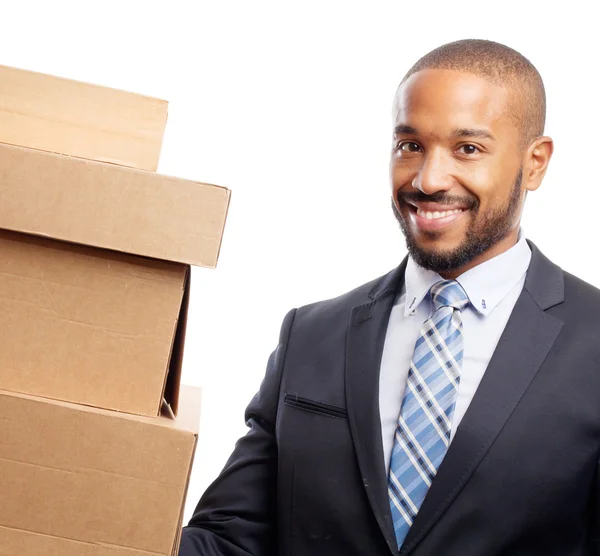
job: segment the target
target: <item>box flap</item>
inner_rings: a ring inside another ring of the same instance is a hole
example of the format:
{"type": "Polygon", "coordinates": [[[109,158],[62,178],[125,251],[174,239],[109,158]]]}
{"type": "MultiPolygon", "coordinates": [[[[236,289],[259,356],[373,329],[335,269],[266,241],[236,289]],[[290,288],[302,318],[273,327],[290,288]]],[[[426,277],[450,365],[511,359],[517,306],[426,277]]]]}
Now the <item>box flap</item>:
{"type": "Polygon", "coordinates": [[[186,334],[191,282],[191,274],[188,266],[183,297],[171,354],[168,373],[165,380],[164,399],[171,409],[172,413],[176,416],[178,412],[180,387],[180,382],[182,371],[186,334]]]}
{"type": "MultiPolygon", "coordinates": [[[[181,390],[182,398],[182,412],[180,416],[180,426],[188,426],[190,427],[199,426],[200,414],[200,406],[199,402],[201,398],[201,388],[184,385],[181,390]]],[[[180,515],[175,535],[175,539],[172,554],[172,556],[178,556],[182,532],[186,498],[183,498],[180,510],[180,515]]],[[[189,488],[189,484],[197,447],[197,438],[196,443],[190,463],[185,491],[187,493],[189,488]]]]}
{"type": "MultiPolygon", "coordinates": [[[[176,419],[169,419],[162,415],[160,420],[163,425],[168,426],[169,424],[182,430],[186,430],[198,434],[201,412],[202,388],[198,387],[182,384],[180,388],[179,411],[176,419]]],[[[192,465],[190,461],[190,470],[192,465]]]]}

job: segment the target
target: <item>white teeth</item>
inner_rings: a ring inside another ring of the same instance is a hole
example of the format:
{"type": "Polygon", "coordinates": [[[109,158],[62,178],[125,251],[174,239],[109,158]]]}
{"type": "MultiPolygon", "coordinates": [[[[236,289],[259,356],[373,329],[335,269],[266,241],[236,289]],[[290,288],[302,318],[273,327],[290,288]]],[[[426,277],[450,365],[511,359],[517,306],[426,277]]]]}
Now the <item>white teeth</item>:
{"type": "Polygon", "coordinates": [[[456,209],[448,211],[441,212],[437,211],[424,211],[421,209],[417,209],[417,214],[422,217],[423,217],[429,220],[442,218],[464,211],[461,209],[456,209]]]}

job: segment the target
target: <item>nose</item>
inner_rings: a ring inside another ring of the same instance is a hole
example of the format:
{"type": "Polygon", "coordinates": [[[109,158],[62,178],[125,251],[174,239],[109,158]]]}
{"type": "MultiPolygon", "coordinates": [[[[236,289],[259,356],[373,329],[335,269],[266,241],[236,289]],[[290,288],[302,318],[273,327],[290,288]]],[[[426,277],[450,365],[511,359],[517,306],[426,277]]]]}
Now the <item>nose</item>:
{"type": "Polygon", "coordinates": [[[432,195],[437,192],[450,190],[455,184],[455,180],[452,176],[452,161],[445,156],[441,149],[431,151],[424,156],[422,164],[418,172],[412,181],[412,186],[427,195],[432,195]]]}

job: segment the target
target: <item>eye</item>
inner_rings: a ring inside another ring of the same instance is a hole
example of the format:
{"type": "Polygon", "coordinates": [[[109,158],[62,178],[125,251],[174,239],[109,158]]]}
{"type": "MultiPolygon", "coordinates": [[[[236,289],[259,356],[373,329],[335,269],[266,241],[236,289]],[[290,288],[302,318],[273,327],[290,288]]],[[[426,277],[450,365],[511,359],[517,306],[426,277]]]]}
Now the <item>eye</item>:
{"type": "Polygon", "coordinates": [[[458,150],[461,151],[462,148],[462,154],[470,155],[478,153],[482,151],[475,145],[471,144],[466,144],[461,146],[458,150]]]}
{"type": "Polygon", "coordinates": [[[395,147],[397,151],[405,152],[406,153],[410,153],[419,152],[421,148],[419,144],[413,141],[398,141],[395,147]]]}

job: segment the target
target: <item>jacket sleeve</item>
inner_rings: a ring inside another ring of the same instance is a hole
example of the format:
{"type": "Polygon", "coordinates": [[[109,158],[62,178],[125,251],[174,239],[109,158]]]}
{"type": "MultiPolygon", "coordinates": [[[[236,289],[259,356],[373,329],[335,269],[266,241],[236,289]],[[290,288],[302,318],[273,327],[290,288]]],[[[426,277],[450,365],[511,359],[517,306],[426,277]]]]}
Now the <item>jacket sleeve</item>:
{"type": "Polygon", "coordinates": [[[597,464],[596,474],[594,479],[593,488],[590,505],[590,519],[587,542],[587,551],[585,554],[589,556],[600,556],[600,459],[597,464]]]}
{"type": "Polygon", "coordinates": [[[276,508],[277,494],[277,448],[275,434],[275,426],[282,371],[288,340],[296,310],[292,310],[286,316],[283,322],[278,346],[269,359],[266,373],[259,390],[246,409],[245,419],[249,432],[237,442],[234,450],[220,475],[206,491],[200,500],[187,527],[183,528],[179,556],[244,556],[253,555],[268,556],[276,554],[277,538],[276,508]]]}

